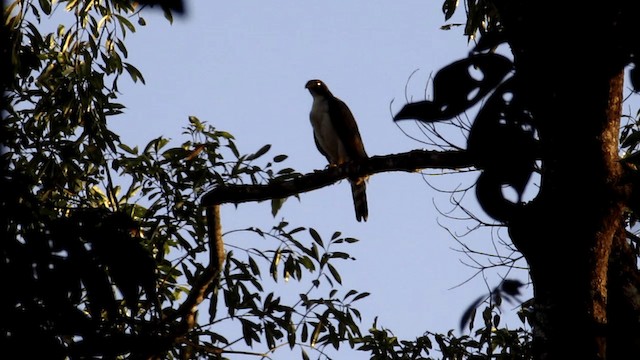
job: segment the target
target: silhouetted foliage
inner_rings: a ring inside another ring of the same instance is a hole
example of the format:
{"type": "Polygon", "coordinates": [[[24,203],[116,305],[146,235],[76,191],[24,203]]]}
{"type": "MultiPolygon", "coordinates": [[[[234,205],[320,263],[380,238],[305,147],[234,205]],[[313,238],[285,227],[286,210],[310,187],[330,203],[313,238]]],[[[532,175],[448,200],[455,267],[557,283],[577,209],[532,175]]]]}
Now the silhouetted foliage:
{"type": "Polygon", "coordinates": [[[232,136],[191,117],[184,133],[189,139],[174,148],[162,137],[150,141],[143,149],[125,144],[107,127],[107,119],[122,113],[123,105],[116,102],[122,73],[128,74],[130,79],[144,83],[142,73],[126,61],[125,37],[136,30],[129,17],[142,15],[127,0],[88,5],[84,2],[62,2],[56,10],[69,10],[70,25],[60,25],[52,34],[40,34],[41,12],[48,15],[54,10],[50,1],[28,2],[14,1],[5,11],[13,70],[3,114],[2,162],[4,171],[0,181],[4,191],[0,193],[2,236],[0,247],[0,269],[6,276],[6,294],[2,299],[1,344],[8,353],[24,353],[28,348],[31,356],[49,358],[204,356],[233,352],[239,339],[254,349],[262,342],[265,354],[285,344],[292,347],[310,343],[320,350],[328,345],[335,347],[360,333],[356,322],[361,315],[350,305],[368,295],[354,290],[340,291],[341,275],[335,263],[350,258],[339,248],[357,240],[336,234],[325,240],[316,231],[279,222],[271,229],[248,228],[229,233],[263,238],[270,244],[264,248],[233,247],[235,251],[227,249],[226,262],[215,288],[205,293],[209,316],[190,317],[192,309],[182,307],[182,298],[192,299],[208,266],[201,256],[209,251],[206,224],[198,198],[211,187],[288,178],[296,174],[292,169],[272,169],[287,158],[281,154],[259,165],[269,149],[268,144],[250,155],[239,152],[232,136]],[[266,278],[296,280],[306,285],[300,298],[289,303],[263,284],[266,278]],[[226,322],[237,326],[227,334],[217,333],[217,325],[226,322]]]}
{"type": "Polygon", "coordinates": [[[407,104],[395,115],[394,120],[418,119],[423,122],[431,122],[449,119],[467,110],[487,96],[471,126],[467,141],[467,150],[476,168],[483,170],[476,183],[477,199],[487,214],[498,220],[507,222],[522,202],[522,196],[535,168],[538,157],[535,122],[518,89],[519,80],[514,76],[504,79],[513,69],[513,63],[503,56],[492,53],[481,53],[488,45],[496,46],[500,43],[482,44],[465,59],[456,61],[437,72],[433,81],[433,99],[407,104]],[[505,198],[502,189],[505,185],[511,187],[518,193],[518,199],[515,203],[505,198]]]}
{"type": "MultiPolygon", "coordinates": [[[[467,84],[487,82],[487,88],[477,85],[489,97],[480,105],[467,137],[467,150],[481,172],[475,185],[478,200],[487,214],[507,228],[510,239],[527,261],[534,291],[531,319],[534,331],[532,357],[539,358],[623,359],[640,352],[640,324],[628,321],[639,317],[638,298],[640,283],[637,247],[634,243],[637,219],[638,179],[636,145],[637,115],[623,117],[624,83],[627,66],[632,65],[628,78],[634,91],[638,90],[638,27],[634,16],[640,9],[637,2],[612,2],[600,7],[578,9],[569,3],[556,6],[529,0],[464,1],[466,17],[465,34],[472,40],[478,40],[478,47],[466,59],[444,68],[434,78],[433,100],[406,105],[396,116],[396,120],[413,118],[430,124],[457,115],[479,101],[467,84]],[[499,82],[483,79],[482,74],[491,72],[482,68],[477,79],[461,63],[473,64],[478,52],[492,54],[501,46],[513,56],[513,75],[499,82]],[[539,183],[534,195],[525,201],[523,195],[533,173],[538,173],[539,183]],[[442,90],[450,91],[454,112],[447,113],[449,103],[438,97],[442,90]],[[507,200],[504,191],[508,186],[517,193],[517,200],[507,200]],[[588,29],[599,37],[577,36],[578,29],[588,29]],[[446,83],[442,74],[457,82],[446,83]],[[623,143],[618,145],[621,130],[623,143]],[[457,76],[448,75],[453,68],[457,76]],[[463,84],[456,94],[457,83],[463,84]],[[577,348],[568,343],[581,343],[577,348]]],[[[446,19],[451,19],[457,8],[458,2],[444,1],[443,10],[446,19]]]]}
{"type": "MultiPolygon", "coordinates": [[[[314,229],[291,225],[283,220],[266,229],[254,227],[229,231],[221,236],[225,239],[225,260],[219,274],[211,277],[213,245],[206,228],[212,224],[205,216],[200,202],[204,194],[217,194],[211,190],[242,185],[281,184],[305,177],[289,168],[275,169],[286,160],[285,154],[268,158],[269,144],[247,155],[239,150],[232,135],[189,116],[180,145],[160,136],[141,148],[123,143],[108,127],[108,119],[122,115],[124,105],[117,102],[119,81],[146,82],[140,70],[128,62],[125,38],[137,30],[133,17],[141,27],[146,24],[139,7],[129,0],[91,1],[14,1],[5,8],[6,37],[11,63],[3,109],[3,133],[0,139],[2,166],[0,270],[5,276],[5,293],[0,303],[3,317],[0,342],[5,352],[40,358],[171,358],[220,357],[238,354],[266,357],[281,348],[298,348],[305,359],[315,350],[319,358],[328,357],[326,350],[348,345],[371,353],[373,358],[431,358],[431,352],[449,357],[490,356],[495,353],[528,354],[528,333],[522,329],[511,331],[500,329],[496,304],[489,304],[483,315],[483,324],[472,337],[427,333],[413,341],[400,341],[375,325],[366,336],[359,328],[361,315],[355,305],[369,293],[343,288],[338,263],[349,260],[348,245],[358,241],[335,231],[328,236],[314,229]],[[41,34],[40,20],[58,10],[70,20],[49,33],[41,34]],[[294,299],[279,294],[272,285],[282,280],[298,282],[302,288],[294,299]],[[252,247],[234,240],[253,236],[266,241],[252,247]]],[[[476,103],[510,71],[511,64],[494,55],[480,54],[472,64],[484,69],[491,84],[469,81],[468,92],[479,86],[476,103]],[[494,69],[488,63],[501,63],[494,69]]],[[[469,165],[465,154],[446,155],[411,153],[390,158],[405,172],[427,161],[455,168],[469,165]]],[[[182,2],[159,2],[169,22],[173,11],[182,11],[182,2]]],[[[446,111],[460,112],[470,105],[466,94],[446,111]]],[[[272,198],[272,212],[275,216],[283,199],[272,198]]],[[[450,76],[468,79],[454,68],[450,76]]],[[[456,66],[466,69],[471,65],[463,62],[456,66]]],[[[373,165],[386,159],[371,159],[373,165]]]]}

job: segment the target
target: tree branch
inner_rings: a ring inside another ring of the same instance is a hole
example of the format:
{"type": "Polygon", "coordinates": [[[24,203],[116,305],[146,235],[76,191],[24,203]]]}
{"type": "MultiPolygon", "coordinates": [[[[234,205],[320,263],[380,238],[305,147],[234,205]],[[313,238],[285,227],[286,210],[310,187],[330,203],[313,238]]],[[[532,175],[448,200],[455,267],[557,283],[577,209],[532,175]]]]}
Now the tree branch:
{"type": "Polygon", "coordinates": [[[209,235],[209,247],[210,263],[199,275],[193,285],[187,297],[177,310],[164,319],[165,324],[178,318],[182,318],[183,325],[180,329],[175,337],[183,335],[194,326],[195,322],[196,311],[199,304],[203,302],[207,295],[218,287],[220,279],[220,275],[226,255],[224,249],[221,226],[219,205],[213,205],[206,208],[207,224],[209,235]]]}
{"type": "Polygon", "coordinates": [[[329,167],[327,169],[284,180],[275,179],[266,184],[258,185],[229,185],[216,188],[205,194],[202,199],[202,206],[206,208],[208,225],[210,248],[210,263],[199,276],[195,282],[187,298],[177,311],[165,318],[163,322],[167,323],[182,317],[182,322],[175,327],[173,333],[163,339],[170,341],[176,341],[194,327],[197,307],[205,298],[211,287],[217,287],[221,270],[225,257],[220,221],[220,205],[227,203],[239,203],[282,198],[317,189],[329,185],[346,178],[361,177],[383,172],[398,171],[413,172],[424,168],[459,169],[471,167],[473,163],[468,153],[464,151],[448,151],[444,152],[420,150],[414,150],[409,152],[382,156],[375,156],[361,162],[329,167]]]}
{"type": "Polygon", "coordinates": [[[202,199],[202,207],[208,207],[219,204],[231,203],[235,204],[273,199],[278,199],[318,189],[332,184],[345,178],[366,176],[383,172],[399,171],[412,172],[427,168],[438,169],[462,169],[474,166],[472,158],[466,151],[439,151],[413,150],[409,152],[372,157],[357,163],[348,163],[307,174],[292,179],[282,180],[275,179],[266,184],[252,185],[230,185],[217,187],[204,195],[202,199]]]}

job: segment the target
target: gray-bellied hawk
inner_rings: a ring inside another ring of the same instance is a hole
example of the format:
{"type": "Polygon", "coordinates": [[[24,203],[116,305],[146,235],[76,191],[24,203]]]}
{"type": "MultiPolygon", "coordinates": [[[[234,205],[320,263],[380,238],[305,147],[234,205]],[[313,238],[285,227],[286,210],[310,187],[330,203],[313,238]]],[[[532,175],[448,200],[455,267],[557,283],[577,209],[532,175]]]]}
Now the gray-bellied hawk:
{"type": "MultiPolygon", "coordinates": [[[[368,158],[354,117],[347,105],[332,94],[324,82],[316,79],[307,82],[306,87],[310,92],[313,98],[313,102],[310,117],[316,145],[318,149],[327,159],[330,165],[340,165],[350,161],[356,161],[368,158]]],[[[351,186],[357,221],[367,220],[368,214],[368,209],[366,195],[366,177],[349,178],[351,186]]]]}

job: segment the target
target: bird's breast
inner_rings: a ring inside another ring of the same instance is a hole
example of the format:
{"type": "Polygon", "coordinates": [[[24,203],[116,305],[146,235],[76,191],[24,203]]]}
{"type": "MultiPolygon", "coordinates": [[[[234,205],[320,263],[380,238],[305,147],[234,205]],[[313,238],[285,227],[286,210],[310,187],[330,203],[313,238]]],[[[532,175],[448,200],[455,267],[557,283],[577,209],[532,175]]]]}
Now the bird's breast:
{"type": "Polygon", "coordinates": [[[325,99],[319,98],[315,98],[311,109],[310,118],[316,140],[318,144],[326,154],[331,164],[340,164],[347,161],[346,153],[343,144],[332,123],[330,116],[328,103],[325,99]]]}

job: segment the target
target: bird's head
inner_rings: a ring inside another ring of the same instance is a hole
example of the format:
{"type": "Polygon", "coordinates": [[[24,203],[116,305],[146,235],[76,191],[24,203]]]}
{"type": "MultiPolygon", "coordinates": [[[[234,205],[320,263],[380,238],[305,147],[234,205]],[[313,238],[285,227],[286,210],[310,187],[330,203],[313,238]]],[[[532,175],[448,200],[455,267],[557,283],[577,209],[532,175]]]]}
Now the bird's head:
{"type": "Polygon", "coordinates": [[[320,80],[316,79],[312,80],[310,80],[306,83],[305,87],[309,90],[312,95],[329,95],[331,94],[328,88],[324,82],[320,80]]]}

